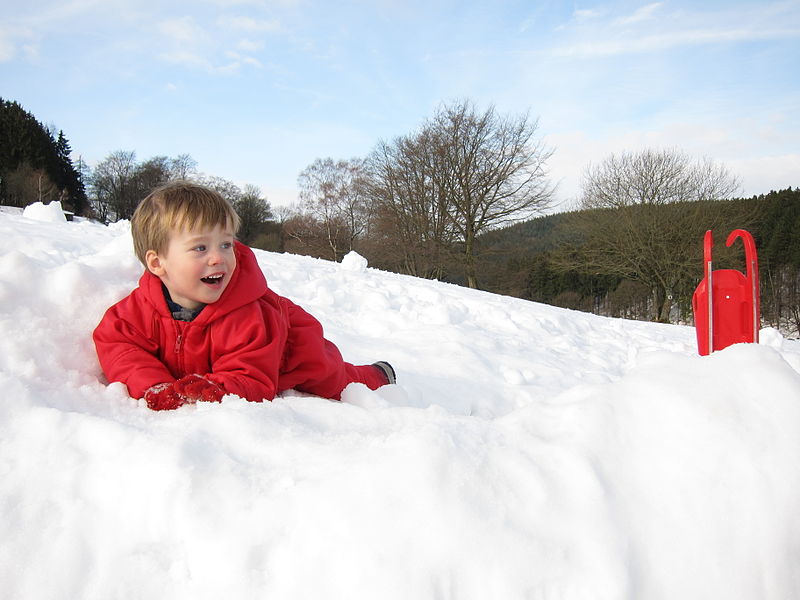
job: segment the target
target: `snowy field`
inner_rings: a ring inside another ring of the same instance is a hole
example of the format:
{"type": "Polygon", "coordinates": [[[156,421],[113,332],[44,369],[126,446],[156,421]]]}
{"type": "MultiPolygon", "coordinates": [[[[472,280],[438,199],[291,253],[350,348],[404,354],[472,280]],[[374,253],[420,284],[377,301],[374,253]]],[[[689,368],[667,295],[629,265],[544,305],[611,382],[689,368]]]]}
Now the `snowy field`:
{"type": "Polygon", "coordinates": [[[33,205],[24,212],[0,212],[0,596],[5,599],[432,599],[643,599],[800,599],[800,345],[767,328],[759,345],[738,345],[708,357],[697,357],[693,329],[604,318],[373,270],[352,254],[342,264],[255,251],[272,287],[314,313],[350,362],[390,361],[398,371],[398,385],[371,392],[359,384],[348,387],[341,403],[291,393],[263,405],[234,398],[157,414],[129,397],[121,384],[104,385],[90,335],[106,308],[134,287],[142,270],[132,252],[128,224],[67,223],[53,208],[33,205]]]}

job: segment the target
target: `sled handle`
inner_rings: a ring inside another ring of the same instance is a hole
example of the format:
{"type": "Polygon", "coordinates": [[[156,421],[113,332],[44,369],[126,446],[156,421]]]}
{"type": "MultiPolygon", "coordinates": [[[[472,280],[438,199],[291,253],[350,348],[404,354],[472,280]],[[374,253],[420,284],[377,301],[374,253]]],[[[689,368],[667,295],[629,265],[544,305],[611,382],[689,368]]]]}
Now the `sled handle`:
{"type": "Polygon", "coordinates": [[[711,230],[707,230],[704,237],[704,274],[706,282],[707,298],[708,326],[708,353],[710,354],[714,351],[713,340],[713,296],[712,273],[712,259],[713,237],[711,230]]]}
{"type": "Polygon", "coordinates": [[[758,343],[760,324],[760,288],[757,255],[755,242],[752,236],[748,231],[741,229],[736,229],[730,233],[726,242],[726,246],[730,247],[738,238],[741,238],[744,246],[747,273],[746,277],[750,285],[752,297],[752,335],[754,343],[758,343]]]}

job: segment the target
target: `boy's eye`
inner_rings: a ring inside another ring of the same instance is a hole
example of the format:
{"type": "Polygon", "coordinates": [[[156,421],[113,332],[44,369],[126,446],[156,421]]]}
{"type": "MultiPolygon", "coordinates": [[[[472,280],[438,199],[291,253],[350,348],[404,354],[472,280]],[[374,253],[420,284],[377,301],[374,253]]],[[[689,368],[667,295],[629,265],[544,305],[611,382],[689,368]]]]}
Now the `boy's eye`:
{"type": "Polygon", "coordinates": [[[231,242],[225,242],[220,246],[223,247],[221,248],[226,250],[231,248],[233,247],[233,243],[231,242]]]}
{"type": "Polygon", "coordinates": [[[201,252],[203,252],[206,250],[206,246],[204,245],[198,245],[193,248],[193,250],[201,252]]]}

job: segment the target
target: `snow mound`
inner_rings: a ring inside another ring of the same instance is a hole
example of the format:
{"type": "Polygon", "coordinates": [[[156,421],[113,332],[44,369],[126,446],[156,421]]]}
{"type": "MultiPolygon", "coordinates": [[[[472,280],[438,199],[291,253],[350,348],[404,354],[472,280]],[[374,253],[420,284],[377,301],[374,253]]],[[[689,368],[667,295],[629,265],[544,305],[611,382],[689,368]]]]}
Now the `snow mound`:
{"type": "Polygon", "coordinates": [[[354,383],[337,403],[291,391],[271,403],[253,404],[234,397],[164,413],[151,412],[118,384],[105,385],[90,337],[105,309],[134,288],[142,268],[132,251],[128,224],[65,223],[0,212],[0,577],[4,597],[16,599],[246,598],[519,599],[770,599],[800,597],[800,343],[765,329],[761,345],[739,345],[699,358],[691,328],[608,319],[428,281],[302,257],[255,252],[272,286],[317,316],[349,361],[361,363],[389,360],[398,372],[398,384],[373,391],[354,383]]]}
{"type": "Polygon", "coordinates": [[[343,270],[352,272],[359,273],[366,271],[368,264],[368,260],[354,251],[350,251],[347,255],[344,256],[341,262],[341,267],[343,270]]]}
{"type": "Polygon", "coordinates": [[[61,223],[67,221],[60,201],[54,201],[44,205],[41,201],[28,205],[23,212],[23,216],[29,219],[46,222],[61,223]]]}

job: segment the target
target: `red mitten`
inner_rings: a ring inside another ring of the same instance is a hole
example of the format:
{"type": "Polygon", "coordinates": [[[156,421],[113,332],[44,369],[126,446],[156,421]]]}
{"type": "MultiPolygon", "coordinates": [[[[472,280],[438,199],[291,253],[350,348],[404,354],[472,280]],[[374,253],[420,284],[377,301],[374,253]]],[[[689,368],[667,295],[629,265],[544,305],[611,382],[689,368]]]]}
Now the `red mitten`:
{"type": "Polygon", "coordinates": [[[144,397],[149,408],[153,410],[174,410],[186,404],[193,404],[199,401],[214,402],[220,402],[225,393],[220,386],[198,375],[188,375],[174,382],[157,384],[146,391],[144,397]]]}
{"type": "Polygon", "coordinates": [[[213,402],[220,402],[225,393],[223,389],[217,384],[199,375],[188,375],[176,381],[173,385],[174,389],[177,394],[186,398],[187,402],[193,403],[198,401],[213,402]]]}
{"type": "Polygon", "coordinates": [[[177,394],[172,383],[161,383],[152,387],[145,392],[144,397],[149,408],[153,410],[174,410],[187,403],[186,398],[177,394]]]}

